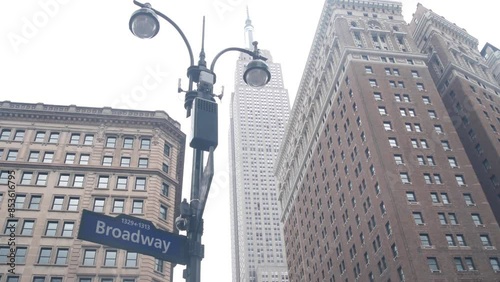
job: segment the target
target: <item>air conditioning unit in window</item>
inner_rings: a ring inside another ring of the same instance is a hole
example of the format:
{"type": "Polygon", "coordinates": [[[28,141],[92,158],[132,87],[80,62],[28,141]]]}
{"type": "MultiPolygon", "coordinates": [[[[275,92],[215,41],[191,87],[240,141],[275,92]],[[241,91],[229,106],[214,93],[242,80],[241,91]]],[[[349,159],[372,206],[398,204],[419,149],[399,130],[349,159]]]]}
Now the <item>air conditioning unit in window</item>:
{"type": "Polygon", "coordinates": [[[441,270],[437,269],[438,270],[435,269],[430,271],[433,273],[441,273],[441,270]]]}

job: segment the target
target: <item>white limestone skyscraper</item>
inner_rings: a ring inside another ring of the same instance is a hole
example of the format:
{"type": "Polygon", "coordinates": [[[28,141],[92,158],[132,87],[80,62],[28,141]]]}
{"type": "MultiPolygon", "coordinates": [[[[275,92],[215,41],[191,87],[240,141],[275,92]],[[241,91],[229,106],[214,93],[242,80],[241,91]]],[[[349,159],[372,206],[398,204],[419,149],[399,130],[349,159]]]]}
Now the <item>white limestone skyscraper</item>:
{"type": "MultiPolygon", "coordinates": [[[[253,59],[249,56],[242,53],[237,62],[235,77],[235,87],[231,97],[230,116],[229,149],[231,184],[230,190],[232,257],[232,281],[288,281],[287,269],[282,227],[280,221],[281,212],[278,203],[278,194],[273,169],[290,110],[288,92],[284,87],[280,64],[273,62],[270,52],[262,50],[262,55],[268,58],[267,62],[269,66],[272,78],[267,86],[260,88],[253,88],[245,84],[242,78],[245,66],[253,59]]],[[[251,44],[254,36],[251,20],[247,17],[245,28],[246,48],[253,48],[251,44]]]]}

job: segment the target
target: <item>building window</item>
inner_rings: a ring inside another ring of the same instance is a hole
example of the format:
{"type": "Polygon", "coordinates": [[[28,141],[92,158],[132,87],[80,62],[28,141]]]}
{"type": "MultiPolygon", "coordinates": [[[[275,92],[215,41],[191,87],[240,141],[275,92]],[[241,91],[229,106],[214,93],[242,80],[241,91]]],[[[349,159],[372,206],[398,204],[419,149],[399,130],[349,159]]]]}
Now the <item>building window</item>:
{"type": "Polygon", "coordinates": [[[166,197],[168,197],[169,193],[169,185],[165,183],[162,183],[162,195],[166,197]]]}
{"type": "Polygon", "coordinates": [[[104,209],[105,199],[101,198],[97,198],[95,199],[94,200],[94,206],[93,211],[96,212],[104,212],[104,209]]]}
{"type": "Polygon", "coordinates": [[[450,224],[454,225],[458,225],[458,223],[457,218],[455,213],[448,213],[449,221],[450,219],[450,224]]]}
{"type": "Polygon", "coordinates": [[[63,230],[62,231],[61,236],[66,237],[72,237],[73,234],[74,224],[73,222],[64,222],[63,226],[63,230]]]}
{"type": "Polygon", "coordinates": [[[455,175],[455,179],[456,179],[458,185],[460,186],[464,186],[466,185],[463,175],[455,175]]]}
{"type": "Polygon", "coordinates": [[[80,138],[80,134],[78,133],[75,133],[71,134],[70,140],[70,144],[79,144],[80,138]]]}
{"type": "Polygon", "coordinates": [[[52,249],[50,248],[41,248],[38,260],[38,264],[49,264],[50,262],[52,249]]]}
{"type": "Polygon", "coordinates": [[[465,240],[464,235],[460,234],[457,234],[456,237],[457,237],[457,241],[459,246],[463,247],[467,246],[467,244],[465,240]]]}
{"type": "Polygon", "coordinates": [[[133,138],[129,137],[125,137],[123,143],[123,148],[128,149],[134,148],[133,147],[133,140],[134,142],[133,138]]]}
{"type": "Polygon", "coordinates": [[[479,214],[473,213],[475,214],[471,214],[472,219],[474,223],[476,226],[480,226],[483,225],[481,218],[479,214]]]}
{"type": "Polygon", "coordinates": [[[442,184],[442,180],[440,174],[433,174],[434,179],[434,183],[437,184],[442,184]]]}
{"type": "Polygon", "coordinates": [[[109,176],[99,176],[98,181],[98,183],[97,188],[108,188],[109,178],[109,176]]]}
{"type": "Polygon", "coordinates": [[[7,220],[6,223],[4,230],[4,234],[10,234],[10,230],[13,226],[14,229],[17,229],[18,225],[18,220],[16,219],[14,220],[7,220]]]}
{"type": "Polygon", "coordinates": [[[57,265],[66,265],[67,263],[68,256],[69,250],[64,248],[59,248],[58,250],[57,248],[55,263],[57,265]]]}
{"type": "Polygon", "coordinates": [[[37,132],[36,131],[34,142],[44,142],[45,136],[45,132],[39,132],[41,131],[37,132]]]}
{"type": "Polygon", "coordinates": [[[432,245],[430,239],[429,235],[424,233],[425,234],[420,234],[419,237],[420,235],[421,246],[428,247],[430,247],[432,245]]]}
{"type": "Polygon", "coordinates": [[[365,73],[369,74],[373,74],[373,70],[371,66],[365,66],[365,73]]]}
{"type": "Polygon", "coordinates": [[[404,172],[400,173],[400,178],[403,184],[409,184],[411,183],[408,173],[404,172]]]}
{"type": "Polygon", "coordinates": [[[16,150],[9,150],[8,154],[7,152],[7,156],[6,160],[9,161],[16,161],[17,159],[18,151],[16,150]]]}
{"type": "Polygon", "coordinates": [[[90,134],[86,134],[84,137],[84,145],[91,145],[93,144],[94,136],[95,135],[90,134]]]}
{"type": "Polygon", "coordinates": [[[68,203],[68,211],[78,211],[79,209],[79,198],[77,197],[70,197],[68,203]]]}
{"type": "Polygon", "coordinates": [[[480,235],[480,239],[483,247],[488,247],[492,246],[490,239],[488,235],[480,235]]]}
{"type": "Polygon", "coordinates": [[[123,167],[130,167],[130,163],[131,159],[130,157],[122,157],[120,162],[120,166],[123,167]]]}
{"type": "Polygon", "coordinates": [[[442,146],[445,151],[450,151],[451,149],[451,148],[448,141],[446,140],[442,140],[441,142],[442,146]]]}
{"type": "Polygon", "coordinates": [[[166,173],[170,172],[169,171],[169,166],[165,163],[163,163],[162,166],[162,170],[166,173]]]}
{"type": "Polygon", "coordinates": [[[76,175],[74,176],[73,187],[79,187],[79,188],[83,187],[84,183],[84,175],[76,175]]]}
{"type": "Polygon", "coordinates": [[[414,70],[412,70],[411,73],[413,78],[418,78],[419,76],[419,75],[418,71],[414,70]]]}
{"type": "Polygon", "coordinates": [[[25,133],[25,131],[23,130],[17,130],[14,136],[14,141],[23,141],[25,133]]]}
{"type": "Polygon", "coordinates": [[[163,273],[164,267],[164,262],[163,260],[155,259],[155,271],[162,273],[163,273]]]}
{"type": "Polygon", "coordinates": [[[398,155],[394,155],[394,159],[397,165],[401,165],[405,163],[404,162],[402,156],[403,155],[396,154],[398,155]]]}
{"type": "Polygon", "coordinates": [[[32,179],[33,177],[33,173],[31,172],[24,172],[22,176],[20,184],[27,185],[31,184],[32,179]]]}
{"type": "Polygon", "coordinates": [[[410,202],[417,202],[417,200],[414,192],[410,191],[408,192],[406,192],[406,197],[409,203],[410,202]]]}
{"type": "Polygon", "coordinates": [[[466,204],[469,206],[474,206],[475,204],[471,195],[472,194],[467,193],[465,194],[463,194],[464,199],[466,204]]]}
{"type": "Polygon", "coordinates": [[[115,213],[123,213],[124,211],[124,200],[122,199],[115,199],[113,203],[113,208],[112,212],[115,213]]]}
{"type": "Polygon", "coordinates": [[[387,115],[387,112],[385,107],[381,106],[377,108],[379,109],[378,110],[380,114],[381,115],[385,115],[383,116],[387,115]]]}
{"type": "Polygon", "coordinates": [[[105,166],[111,166],[112,164],[113,157],[111,156],[105,156],[103,157],[103,161],[102,165],[105,166]]]}
{"type": "Polygon", "coordinates": [[[141,138],[141,147],[139,148],[144,149],[150,149],[151,141],[151,140],[147,138],[143,138],[142,140],[141,138]]]}
{"type": "Polygon", "coordinates": [[[397,148],[398,146],[397,139],[393,137],[392,137],[388,139],[389,141],[390,146],[393,148],[397,148]]]}
{"type": "Polygon", "coordinates": [[[65,159],[65,164],[74,164],[75,156],[75,154],[73,153],[67,153],[65,159]]]}
{"type": "Polygon", "coordinates": [[[25,198],[26,200],[26,195],[17,194],[15,198],[14,208],[15,207],[17,209],[22,209],[24,208],[25,198]]]}
{"type": "Polygon", "coordinates": [[[53,201],[52,208],[52,210],[62,210],[63,206],[64,198],[63,196],[56,196],[53,201]]]}
{"type": "Polygon", "coordinates": [[[452,247],[456,246],[455,239],[454,241],[453,235],[449,234],[447,234],[445,235],[447,242],[448,246],[452,246],[452,247]]]}
{"type": "Polygon", "coordinates": [[[32,236],[33,232],[34,222],[35,224],[34,220],[25,220],[23,223],[23,225],[21,231],[21,235],[30,236],[32,236]]]}
{"type": "Polygon", "coordinates": [[[171,149],[170,145],[166,144],[164,144],[164,155],[166,156],[170,156],[170,153],[171,149]]]}
{"type": "Polygon", "coordinates": [[[5,141],[10,139],[11,131],[10,129],[3,129],[0,134],[0,139],[1,141],[5,141]]]}
{"type": "Polygon", "coordinates": [[[137,265],[138,254],[134,252],[127,252],[125,262],[125,267],[136,267],[137,265]]]}
{"type": "Polygon", "coordinates": [[[35,210],[39,210],[40,208],[41,196],[31,196],[31,199],[29,203],[28,209],[35,210]]]}
{"type": "Polygon", "coordinates": [[[117,252],[116,250],[106,250],[105,254],[104,265],[105,266],[116,266],[117,252]]]}
{"type": "Polygon", "coordinates": [[[79,164],[82,165],[87,165],[89,164],[90,156],[89,154],[82,154],[81,153],[80,158],[79,164]]]}
{"type": "Polygon", "coordinates": [[[424,178],[426,184],[433,184],[433,181],[430,174],[426,173],[423,174],[424,178]]]}
{"type": "Polygon", "coordinates": [[[428,265],[431,272],[440,272],[440,269],[436,258],[434,257],[428,257],[427,260],[428,265]]]}
{"type": "Polygon", "coordinates": [[[387,121],[385,121],[383,122],[384,128],[386,131],[392,131],[392,126],[391,122],[387,121]]]}
{"type": "Polygon", "coordinates": [[[49,221],[47,224],[47,226],[45,232],[45,236],[56,236],[57,231],[58,223],[57,221],[49,221]]]}
{"type": "Polygon", "coordinates": [[[374,97],[376,101],[380,101],[382,100],[382,96],[380,92],[374,92],[374,97]]]}
{"type": "Polygon", "coordinates": [[[424,139],[420,139],[420,144],[421,148],[426,149],[430,148],[428,146],[428,145],[427,141],[424,139]]]}
{"type": "Polygon", "coordinates": [[[160,205],[160,218],[164,220],[167,220],[167,211],[168,211],[167,207],[166,207],[162,205],[160,205]]]}
{"type": "Polygon", "coordinates": [[[443,134],[443,131],[441,125],[434,125],[435,132],[438,134],[443,134]]]}
{"type": "Polygon", "coordinates": [[[148,158],[139,158],[138,165],[139,168],[147,168],[148,166],[148,158]]]}
{"type": "Polygon", "coordinates": [[[117,178],[117,182],[116,189],[127,189],[128,177],[120,176],[117,178]]]}
{"type": "Polygon", "coordinates": [[[465,269],[463,265],[462,260],[460,257],[455,257],[454,259],[454,263],[457,271],[465,271],[465,269]]]}
{"type": "Polygon", "coordinates": [[[437,115],[435,111],[433,110],[428,110],[428,114],[431,119],[437,119],[437,115]]]}
{"type": "Polygon", "coordinates": [[[58,185],[58,186],[62,186],[66,187],[69,186],[69,181],[70,175],[68,174],[62,174],[59,176],[58,185]]]}
{"type": "Polygon", "coordinates": [[[54,155],[54,153],[52,152],[45,152],[43,160],[43,163],[52,163],[54,155]]]}
{"type": "Polygon", "coordinates": [[[57,132],[51,132],[49,136],[48,144],[49,143],[58,143],[59,135],[59,133],[57,132]]]}
{"type": "Polygon", "coordinates": [[[106,146],[104,147],[109,148],[114,148],[116,147],[116,143],[117,139],[116,137],[110,136],[111,137],[107,137],[106,142],[106,146]]]}
{"type": "Polygon", "coordinates": [[[144,204],[143,200],[133,200],[132,211],[131,213],[134,214],[142,214],[143,212],[143,208],[144,204]]]}
{"type": "Polygon", "coordinates": [[[136,178],[135,186],[135,190],[145,190],[146,188],[146,178],[136,178]]]}
{"type": "Polygon", "coordinates": [[[424,91],[425,89],[424,84],[422,83],[416,83],[417,89],[420,91],[424,91]]]}
{"type": "Polygon", "coordinates": [[[451,167],[454,168],[458,168],[458,165],[456,159],[453,157],[448,157],[448,161],[451,167]]]}
{"type": "Polygon", "coordinates": [[[414,212],[412,213],[415,223],[415,224],[419,225],[423,225],[424,223],[423,218],[421,212],[414,212]]]}
{"type": "Polygon", "coordinates": [[[95,265],[96,251],[95,249],[86,249],[88,250],[84,250],[84,252],[83,265],[88,266],[93,266],[95,265]]]}
{"type": "Polygon", "coordinates": [[[38,162],[39,160],[40,152],[38,151],[31,151],[29,155],[28,163],[29,162],[38,162]]]}
{"type": "Polygon", "coordinates": [[[400,111],[401,116],[407,116],[407,114],[406,109],[402,108],[399,109],[400,111]]]}

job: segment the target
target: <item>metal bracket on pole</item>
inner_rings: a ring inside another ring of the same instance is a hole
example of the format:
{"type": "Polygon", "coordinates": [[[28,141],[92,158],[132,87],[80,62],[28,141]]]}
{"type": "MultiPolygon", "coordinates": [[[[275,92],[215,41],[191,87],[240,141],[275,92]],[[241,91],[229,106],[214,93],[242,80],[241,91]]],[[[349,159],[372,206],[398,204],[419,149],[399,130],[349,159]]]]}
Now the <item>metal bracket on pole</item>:
{"type": "Polygon", "coordinates": [[[203,168],[203,173],[200,180],[200,190],[198,208],[196,212],[196,217],[198,221],[195,228],[199,230],[202,226],[202,218],[207,200],[210,188],[214,173],[214,159],[213,157],[214,147],[210,147],[209,152],[207,163],[204,169],[203,168]]]}

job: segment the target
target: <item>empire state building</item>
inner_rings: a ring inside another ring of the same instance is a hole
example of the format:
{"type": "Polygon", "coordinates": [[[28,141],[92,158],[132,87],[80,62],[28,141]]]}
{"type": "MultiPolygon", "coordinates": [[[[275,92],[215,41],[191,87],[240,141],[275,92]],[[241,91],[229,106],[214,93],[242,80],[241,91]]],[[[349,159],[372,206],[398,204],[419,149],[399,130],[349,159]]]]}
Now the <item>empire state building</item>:
{"type": "MultiPolygon", "coordinates": [[[[245,84],[242,78],[245,66],[253,59],[250,55],[240,54],[236,67],[234,92],[231,98],[230,111],[229,154],[231,182],[230,192],[232,256],[232,281],[288,281],[287,269],[282,226],[280,222],[280,208],[278,202],[278,193],[273,172],[274,164],[290,112],[288,91],[284,88],[280,64],[273,62],[270,51],[262,50],[261,54],[268,58],[267,62],[271,73],[271,82],[262,88],[253,88],[245,84]]],[[[245,26],[245,34],[246,48],[253,49],[254,32],[252,24],[247,11],[247,18],[245,26]]]]}

